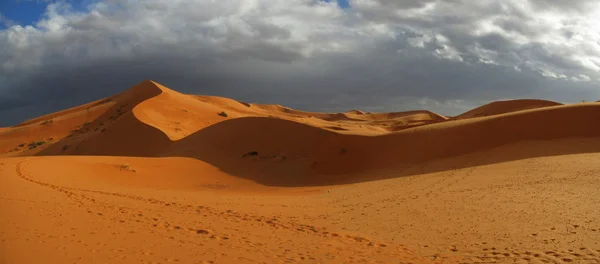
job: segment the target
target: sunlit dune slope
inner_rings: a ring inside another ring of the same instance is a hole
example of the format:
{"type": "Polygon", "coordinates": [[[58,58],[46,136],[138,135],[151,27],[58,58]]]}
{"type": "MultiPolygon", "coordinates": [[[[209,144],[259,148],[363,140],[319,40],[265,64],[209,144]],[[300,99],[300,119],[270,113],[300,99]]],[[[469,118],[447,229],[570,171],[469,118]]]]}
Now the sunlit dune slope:
{"type": "Polygon", "coordinates": [[[516,100],[496,101],[479,107],[466,112],[451,119],[462,119],[495,115],[519,111],[538,108],[561,105],[560,103],[549,101],[544,100],[526,99],[520,99],[516,100]]]}
{"type": "Polygon", "coordinates": [[[379,121],[396,119],[397,120],[405,120],[409,122],[416,122],[420,121],[431,122],[437,122],[446,120],[447,118],[433,112],[424,110],[419,110],[415,111],[398,112],[386,113],[371,113],[360,115],[360,119],[366,120],[379,121]]]}
{"type": "MultiPolygon", "coordinates": [[[[353,133],[347,133],[350,134],[384,134],[391,132],[418,126],[446,121],[447,118],[432,112],[423,110],[417,111],[398,112],[386,113],[364,113],[357,110],[353,110],[344,113],[326,114],[322,114],[317,116],[319,119],[340,124],[345,124],[347,128],[337,128],[332,130],[344,131],[351,127],[356,128],[356,124],[361,127],[366,126],[365,129],[354,129],[353,133]],[[366,132],[370,129],[370,133],[366,132]]],[[[323,127],[328,128],[325,124],[323,127]]]]}
{"type": "Polygon", "coordinates": [[[252,107],[258,108],[270,113],[275,113],[291,117],[318,117],[322,116],[327,115],[326,113],[310,112],[301,111],[293,109],[283,106],[275,104],[276,105],[255,104],[251,104],[252,107]]]}
{"type": "Polygon", "coordinates": [[[254,189],[259,190],[268,190],[253,182],[229,175],[212,165],[197,159],[187,158],[155,158],[100,156],[52,156],[50,157],[41,157],[33,159],[31,163],[36,163],[35,167],[29,166],[30,172],[42,175],[48,174],[60,175],[53,180],[54,184],[70,185],[74,182],[79,182],[82,186],[74,186],[88,188],[92,186],[99,187],[103,185],[107,188],[114,186],[170,190],[239,190],[250,191],[254,189]],[[57,164],[69,164],[69,166],[62,166],[58,169],[57,164]],[[165,180],[165,175],[169,175],[168,180],[165,180]]]}
{"type": "Polygon", "coordinates": [[[96,119],[115,105],[113,101],[108,98],[102,100],[37,118],[24,122],[13,127],[0,129],[0,155],[10,156],[25,155],[32,155],[61,139],[66,137],[71,134],[74,130],[81,129],[88,121],[96,119]]]}

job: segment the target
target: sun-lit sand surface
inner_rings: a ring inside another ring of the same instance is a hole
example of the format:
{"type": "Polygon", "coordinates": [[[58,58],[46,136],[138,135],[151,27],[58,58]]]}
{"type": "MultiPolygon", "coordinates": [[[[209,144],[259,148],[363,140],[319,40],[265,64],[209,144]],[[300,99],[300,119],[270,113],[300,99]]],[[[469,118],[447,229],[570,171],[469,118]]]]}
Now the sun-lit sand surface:
{"type": "Polygon", "coordinates": [[[24,122],[14,127],[0,128],[0,263],[435,263],[600,263],[600,103],[561,104],[539,100],[519,100],[495,102],[451,118],[426,111],[394,113],[367,113],[357,110],[340,113],[316,113],[299,111],[276,105],[249,104],[225,98],[182,94],[150,81],[145,81],[123,93],[91,103],[24,122]]]}

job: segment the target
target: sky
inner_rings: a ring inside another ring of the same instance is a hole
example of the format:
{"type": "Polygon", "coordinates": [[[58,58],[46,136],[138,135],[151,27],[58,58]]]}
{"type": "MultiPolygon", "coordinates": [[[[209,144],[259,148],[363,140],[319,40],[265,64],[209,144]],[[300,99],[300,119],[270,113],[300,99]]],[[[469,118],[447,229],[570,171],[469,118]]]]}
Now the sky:
{"type": "Polygon", "coordinates": [[[180,92],[224,96],[247,102],[279,104],[302,110],[337,112],[353,109],[376,112],[426,109],[445,115],[455,115],[491,101],[521,98],[537,98],[569,103],[600,100],[600,2],[592,0],[508,0],[502,1],[430,0],[170,0],[0,0],[0,126],[10,126],[31,118],[113,95],[149,78],[180,92]]]}

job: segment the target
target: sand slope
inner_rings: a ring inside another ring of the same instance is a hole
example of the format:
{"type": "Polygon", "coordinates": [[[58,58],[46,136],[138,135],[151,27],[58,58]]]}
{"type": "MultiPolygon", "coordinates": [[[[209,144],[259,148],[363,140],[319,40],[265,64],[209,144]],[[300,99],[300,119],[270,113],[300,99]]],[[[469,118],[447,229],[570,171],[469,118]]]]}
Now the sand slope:
{"type": "MultiPolygon", "coordinates": [[[[257,262],[278,263],[318,263],[329,262],[362,263],[366,262],[385,263],[399,259],[407,261],[429,263],[424,257],[417,257],[414,252],[400,245],[382,243],[368,238],[336,231],[332,232],[283,216],[247,211],[235,204],[219,204],[202,199],[210,199],[215,193],[197,192],[191,197],[186,197],[189,192],[178,192],[173,189],[146,191],[130,187],[129,179],[122,179],[138,172],[124,171],[111,172],[113,163],[131,162],[143,175],[163,166],[174,168],[183,164],[177,160],[163,160],[153,165],[149,162],[107,157],[94,160],[84,157],[46,157],[41,159],[7,159],[0,166],[0,190],[2,194],[0,209],[4,216],[0,220],[0,263],[67,263],[74,262],[97,263],[129,263],[133,262],[160,263],[178,262],[183,263],[253,263],[257,262]],[[47,170],[50,165],[66,162],[72,165],[64,170],[47,170]],[[90,174],[89,170],[99,170],[99,175],[90,174]]],[[[182,186],[162,184],[161,188],[167,187],[177,189],[182,186]]],[[[182,168],[170,173],[183,173],[189,168],[182,168]]]]}
{"type": "Polygon", "coordinates": [[[550,101],[543,100],[527,99],[518,99],[516,100],[497,101],[479,107],[466,112],[453,118],[454,119],[464,119],[478,117],[495,115],[519,111],[560,105],[562,104],[550,101]]]}
{"type": "Polygon", "coordinates": [[[532,110],[506,115],[466,121],[454,121],[409,129],[381,136],[370,136],[341,134],[288,120],[256,117],[229,120],[209,127],[172,144],[162,155],[194,157],[209,162],[234,175],[252,179],[268,185],[288,185],[292,184],[307,185],[336,184],[377,179],[377,176],[355,174],[395,167],[400,168],[451,156],[462,155],[527,140],[547,140],[574,137],[593,137],[600,134],[600,125],[586,121],[600,117],[600,106],[595,104],[579,104],[577,105],[561,106],[540,110],[532,110]],[[257,152],[258,160],[250,158],[240,158],[244,153],[257,152]],[[281,179],[282,173],[288,177],[281,179]]]}
{"type": "Polygon", "coordinates": [[[299,111],[278,105],[251,104],[220,97],[183,94],[152,81],[145,81],[115,96],[0,129],[0,263],[74,262],[97,263],[165,262],[198,263],[276,263],[427,263],[529,263],[596,263],[600,261],[600,222],[596,160],[600,151],[600,105],[594,102],[566,105],[540,100],[516,100],[491,103],[451,119],[426,110],[389,113],[366,113],[356,109],[342,113],[323,113],[299,111]]]}
{"type": "Polygon", "coordinates": [[[19,155],[33,155],[51,144],[53,144],[58,140],[64,138],[73,133],[74,130],[81,129],[88,120],[94,120],[110,109],[115,102],[105,100],[67,110],[40,118],[34,119],[10,128],[6,128],[0,131],[0,152],[6,155],[12,156],[19,155]],[[30,148],[29,143],[43,142],[42,146],[37,144],[35,148],[30,148]]]}

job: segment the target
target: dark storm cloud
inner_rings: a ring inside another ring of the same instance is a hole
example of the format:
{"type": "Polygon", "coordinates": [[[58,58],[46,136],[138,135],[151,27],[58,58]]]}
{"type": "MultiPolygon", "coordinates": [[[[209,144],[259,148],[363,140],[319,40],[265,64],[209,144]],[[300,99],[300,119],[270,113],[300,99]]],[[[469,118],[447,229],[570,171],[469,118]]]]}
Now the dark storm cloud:
{"type": "Polygon", "coordinates": [[[577,101],[600,96],[596,89],[600,59],[599,36],[591,28],[594,22],[593,2],[576,2],[573,6],[585,6],[586,12],[575,19],[552,9],[538,6],[563,6],[557,1],[415,1],[353,0],[351,9],[341,10],[336,5],[313,0],[272,1],[260,0],[249,1],[229,0],[216,1],[190,0],[160,1],[156,0],[130,1],[113,0],[97,3],[84,12],[75,12],[62,2],[50,5],[46,16],[34,27],[11,26],[0,33],[0,95],[0,126],[12,125],[25,119],[115,94],[145,79],[155,80],[181,92],[224,96],[248,102],[275,103],[306,110],[341,111],[356,108],[372,111],[398,111],[418,108],[456,114],[489,100],[531,97],[562,101],[577,101]]]}

